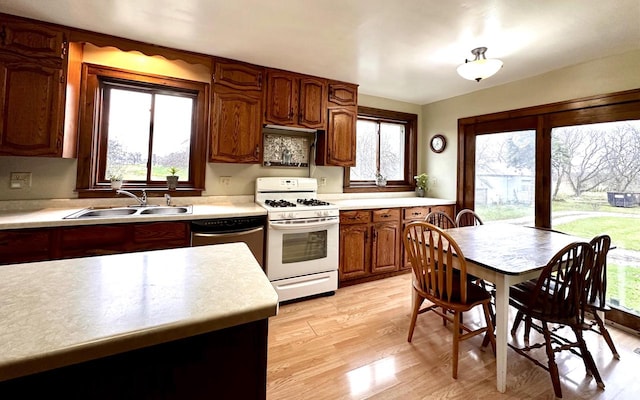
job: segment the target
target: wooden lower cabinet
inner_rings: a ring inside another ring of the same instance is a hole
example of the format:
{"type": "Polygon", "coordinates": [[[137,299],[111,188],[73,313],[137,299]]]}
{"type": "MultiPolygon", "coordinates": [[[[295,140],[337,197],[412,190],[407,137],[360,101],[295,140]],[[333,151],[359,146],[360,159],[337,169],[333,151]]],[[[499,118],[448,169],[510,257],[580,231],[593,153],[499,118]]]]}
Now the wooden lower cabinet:
{"type": "Polygon", "coordinates": [[[340,255],[339,278],[341,286],[372,280],[398,271],[399,262],[400,216],[400,209],[378,209],[376,210],[368,210],[346,211],[341,212],[340,241],[340,255]]]}
{"type": "Polygon", "coordinates": [[[402,239],[402,232],[407,224],[414,221],[423,220],[430,211],[443,211],[453,217],[455,206],[451,205],[437,205],[433,206],[344,211],[340,213],[339,273],[340,287],[378,279],[409,272],[411,267],[405,251],[402,239]]]}
{"type": "Polygon", "coordinates": [[[141,251],[186,247],[190,246],[190,229],[189,222],[183,221],[167,222],[136,223],[124,224],[110,224],[39,229],[27,229],[0,231],[0,265],[16,263],[113,254],[141,251]]]}
{"type": "MultiPolygon", "coordinates": [[[[404,208],[403,211],[402,232],[408,223],[416,221],[420,221],[424,220],[429,212],[438,211],[444,212],[453,219],[455,219],[455,206],[451,205],[439,205],[435,206],[428,206],[404,208]]],[[[411,264],[404,248],[404,244],[401,239],[401,244],[402,264],[400,269],[407,271],[411,269],[411,264]]]]}

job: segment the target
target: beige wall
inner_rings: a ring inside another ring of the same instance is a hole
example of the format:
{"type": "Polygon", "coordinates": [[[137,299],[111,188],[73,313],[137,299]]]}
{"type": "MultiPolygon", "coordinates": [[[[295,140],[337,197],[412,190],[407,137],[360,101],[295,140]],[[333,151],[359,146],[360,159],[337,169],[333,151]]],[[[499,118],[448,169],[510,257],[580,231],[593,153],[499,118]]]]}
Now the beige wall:
{"type": "Polygon", "coordinates": [[[596,60],[558,70],[515,82],[422,106],[424,148],[428,147],[428,140],[435,134],[440,133],[445,135],[448,143],[445,151],[440,154],[433,154],[429,149],[425,164],[419,166],[419,170],[424,167],[429,175],[436,178],[436,184],[432,189],[431,196],[450,199],[456,199],[457,159],[457,122],[459,118],[485,114],[595,95],[640,88],[640,50],[596,60]]]}

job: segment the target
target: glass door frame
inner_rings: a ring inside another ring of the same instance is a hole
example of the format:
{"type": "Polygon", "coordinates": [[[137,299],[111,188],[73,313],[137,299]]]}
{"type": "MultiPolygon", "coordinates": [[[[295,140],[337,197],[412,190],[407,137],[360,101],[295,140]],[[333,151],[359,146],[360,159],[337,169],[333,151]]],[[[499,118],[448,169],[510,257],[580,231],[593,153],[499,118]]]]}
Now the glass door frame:
{"type": "MultiPolygon", "coordinates": [[[[640,89],[620,92],[513,110],[458,119],[458,158],[457,209],[469,208],[474,210],[475,198],[475,155],[476,135],[532,129],[536,130],[535,217],[535,227],[551,228],[552,215],[551,204],[551,181],[552,177],[551,162],[551,130],[556,127],[579,125],[636,119],[640,119],[640,89]]],[[[640,332],[640,317],[625,312],[621,310],[614,309],[606,314],[608,319],[640,332]]]]}

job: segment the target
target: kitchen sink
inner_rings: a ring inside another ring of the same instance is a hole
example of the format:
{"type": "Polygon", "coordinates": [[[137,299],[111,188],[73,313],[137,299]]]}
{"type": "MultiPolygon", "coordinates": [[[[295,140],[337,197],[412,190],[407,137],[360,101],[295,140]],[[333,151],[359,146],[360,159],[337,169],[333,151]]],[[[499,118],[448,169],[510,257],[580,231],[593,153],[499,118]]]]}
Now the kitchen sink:
{"type": "Polygon", "coordinates": [[[142,209],[140,212],[141,215],[153,214],[156,215],[160,214],[163,215],[186,214],[191,214],[191,206],[159,206],[157,207],[151,207],[142,209]]]}
{"type": "Polygon", "coordinates": [[[188,206],[145,206],[123,207],[101,208],[87,208],[64,217],[64,219],[104,218],[113,217],[141,216],[148,215],[167,215],[192,214],[192,206],[188,206]]]}

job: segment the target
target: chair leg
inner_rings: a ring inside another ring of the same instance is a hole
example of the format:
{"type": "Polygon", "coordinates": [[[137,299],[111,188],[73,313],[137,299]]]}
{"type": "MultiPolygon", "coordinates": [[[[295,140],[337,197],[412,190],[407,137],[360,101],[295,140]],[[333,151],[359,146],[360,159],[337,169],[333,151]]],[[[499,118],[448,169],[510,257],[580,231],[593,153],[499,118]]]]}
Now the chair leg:
{"type": "Polygon", "coordinates": [[[414,301],[410,324],[407,341],[411,342],[416,322],[420,307],[423,302],[424,298],[414,290],[414,301]]]}
{"type": "Polygon", "coordinates": [[[576,327],[572,327],[577,340],[586,370],[588,375],[593,375],[597,383],[597,385],[600,389],[604,389],[605,386],[600,375],[594,360],[591,354],[588,350],[582,334],[582,330],[576,327]]]}
{"type": "Polygon", "coordinates": [[[460,323],[460,317],[462,313],[455,311],[453,320],[454,324],[453,331],[453,338],[452,361],[452,378],[457,379],[459,349],[460,323]]]}
{"type": "Polygon", "coordinates": [[[532,321],[530,317],[528,316],[524,318],[525,324],[524,341],[525,347],[529,347],[530,343],[530,334],[532,321]]]}
{"type": "MultiPolygon", "coordinates": [[[[555,354],[554,350],[552,346],[552,340],[551,335],[546,322],[542,321],[543,330],[543,334],[545,339],[545,347],[548,358],[548,370],[550,374],[554,391],[556,397],[562,398],[562,393],[560,383],[559,374],[557,366],[555,362],[555,354]]],[[[529,322],[530,324],[530,319],[525,319],[525,323],[529,322]]]]}
{"type": "Polygon", "coordinates": [[[519,325],[523,319],[524,314],[520,311],[518,311],[515,317],[513,325],[511,330],[511,334],[514,335],[516,334],[517,329],[519,326],[519,325]]]}
{"type": "Polygon", "coordinates": [[[593,311],[595,321],[598,325],[599,331],[604,338],[609,347],[612,352],[614,357],[619,360],[620,356],[606,327],[603,320],[600,317],[595,309],[591,311],[593,311]]]}
{"type": "Polygon", "coordinates": [[[487,327],[487,331],[483,340],[482,347],[486,347],[490,343],[491,343],[494,354],[496,353],[496,344],[494,330],[494,326],[492,319],[493,315],[491,315],[490,304],[483,304],[483,308],[487,327]]]}

